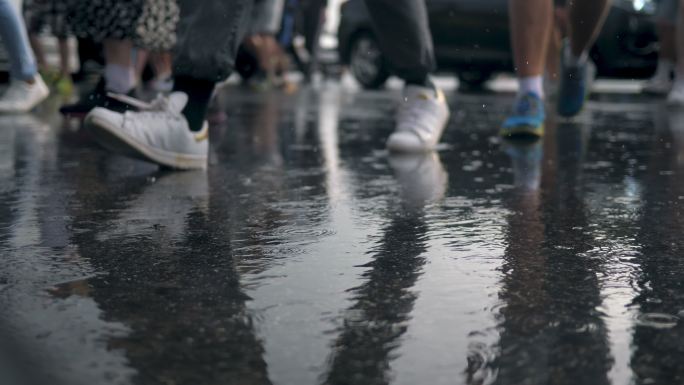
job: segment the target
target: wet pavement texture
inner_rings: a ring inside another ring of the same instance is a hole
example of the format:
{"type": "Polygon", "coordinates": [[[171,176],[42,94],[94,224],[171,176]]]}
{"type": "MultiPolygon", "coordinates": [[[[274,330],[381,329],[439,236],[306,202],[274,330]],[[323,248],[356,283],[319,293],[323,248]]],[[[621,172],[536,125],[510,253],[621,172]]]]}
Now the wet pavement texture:
{"type": "Polygon", "coordinates": [[[291,95],[229,87],[220,92],[211,118],[212,162],[207,172],[164,172],[148,164],[102,152],[78,126],[66,124],[48,106],[37,116],[0,116],[0,383],[13,384],[528,384],[684,384],[684,216],[684,111],[668,110],[661,101],[630,95],[597,96],[582,115],[569,123],[550,117],[543,141],[502,141],[495,135],[512,99],[512,94],[450,95],[453,114],[439,153],[396,157],[383,150],[399,91],[359,92],[329,84],[318,90],[304,89],[291,95]]]}

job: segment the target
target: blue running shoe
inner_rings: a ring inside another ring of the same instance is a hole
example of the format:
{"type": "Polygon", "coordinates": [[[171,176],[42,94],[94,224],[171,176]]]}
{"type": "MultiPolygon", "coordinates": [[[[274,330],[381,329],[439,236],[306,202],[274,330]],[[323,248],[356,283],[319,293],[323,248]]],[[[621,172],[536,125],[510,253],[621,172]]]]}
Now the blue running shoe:
{"type": "MultiPolygon", "coordinates": [[[[595,67],[589,59],[583,64],[576,66],[571,66],[567,65],[564,54],[561,61],[560,81],[558,95],[558,100],[557,111],[560,116],[568,118],[576,115],[580,113],[589,94],[590,85],[594,78],[595,72],[595,67]]],[[[570,48],[566,44],[566,50],[570,48]]]]}
{"type": "Polygon", "coordinates": [[[505,120],[500,131],[500,135],[504,137],[525,136],[532,136],[539,137],[543,136],[545,115],[544,104],[543,100],[536,94],[531,92],[517,97],[515,102],[512,115],[505,120]]]}

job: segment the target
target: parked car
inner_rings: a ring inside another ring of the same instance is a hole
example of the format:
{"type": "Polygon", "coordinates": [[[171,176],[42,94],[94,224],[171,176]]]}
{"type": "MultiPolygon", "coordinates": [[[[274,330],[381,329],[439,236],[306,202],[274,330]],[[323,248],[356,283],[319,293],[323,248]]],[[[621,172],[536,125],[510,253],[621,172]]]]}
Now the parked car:
{"type": "MultiPolygon", "coordinates": [[[[498,72],[513,72],[513,66],[510,45],[507,0],[426,0],[439,71],[454,72],[463,83],[472,87],[480,86],[498,72]]],[[[653,0],[615,0],[600,36],[591,52],[591,56],[597,66],[598,76],[618,78],[643,78],[651,75],[656,68],[658,47],[653,18],[655,4],[653,0]]],[[[379,48],[364,0],[350,0],[342,5],[338,36],[338,49],[341,62],[349,66],[354,77],[366,88],[377,88],[383,85],[390,74],[390,69],[379,48]]]]}

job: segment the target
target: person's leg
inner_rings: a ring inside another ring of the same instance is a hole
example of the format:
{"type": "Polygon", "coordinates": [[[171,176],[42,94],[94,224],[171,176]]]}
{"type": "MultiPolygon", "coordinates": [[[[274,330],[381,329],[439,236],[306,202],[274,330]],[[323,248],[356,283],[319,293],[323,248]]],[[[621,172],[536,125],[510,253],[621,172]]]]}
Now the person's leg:
{"type": "Polygon", "coordinates": [[[60,112],[66,116],[75,117],[82,117],[96,107],[106,107],[120,111],[124,111],[132,108],[130,104],[108,97],[108,93],[131,95],[135,90],[137,82],[135,70],[133,63],[133,48],[132,41],[128,39],[121,40],[117,39],[105,39],[103,42],[103,49],[105,65],[104,70],[104,75],[96,87],[87,94],[81,97],[76,103],[60,106],[60,112]]]}
{"type": "Polygon", "coordinates": [[[70,49],[67,37],[59,37],[58,39],[59,61],[59,65],[60,75],[64,77],[70,77],[71,73],[69,63],[70,49]]]}
{"type": "MultiPolygon", "coordinates": [[[[30,44],[37,62],[38,69],[44,75],[50,72],[50,69],[46,61],[42,42],[40,40],[40,34],[45,27],[48,15],[45,4],[41,2],[27,0],[23,2],[23,14],[30,44]]],[[[50,82],[52,79],[48,79],[50,82]]]]}
{"type": "Polygon", "coordinates": [[[572,117],[581,112],[589,92],[590,84],[593,80],[595,68],[589,59],[589,52],[597,38],[609,9],[610,0],[571,0],[568,6],[568,25],[569,43],[563,49],[561,73],[557,109],[558,114],[564,117],[572,117]]]}
{"type": "Polygon", "coordinates": [[[569,53],[571,62],[581,62],[587,60],[589,51],[599,34],[604,21],[609,9],[610,0],[570,0],[568,6],[569,34],[570,48],[569,53]]]}
{"type": "Polygon", "coordinates": [[[153,69],[154,74],[154,78],[151,83],[151,87],[154,91],[161,92],[167,92],[171,91],[173,85],[172,74],[173,76],[172,63],[172,54],[168,51],[159,51],[149,53],[149,61],[153,69]]]}
{"type": "Polygon", "coordinates": [[[676,60],[675,36],[676,34],[675,27],[677,19],[677,10],[679,0],[662,0],[658,5],[656,20],[656,29],[659,41],[658,61],[656,70],[654,74],[644,85],[642,91],[646,93],[655,94],[666,94],[672,89],[672,75],[676,60]]]}
{"type": "Polygon", "coordinates": [[[553,4],[551,0],[509,0],[509,16],[514,67],[518,78],[518,93],[515,100],[512,114],[504,121],[500,131],[501,135],[506,137],[522,135],[542,136],[545,116],[544,107],[543,75],[546,65],[547,52],[553,28],[553,4]]]}
{"type": "Polygon", "coordinates": [[[16,8],[7,0],[0,0],[0,37],[3,41],[9,57],[10,65],[10,72],[13,82],[0,99],[0,112],[22,112],[30,110],[48,96],[49,90],[38,73],[35,59],[31,50],[24,22],[16,8]]]}
{"type": "Polygon", "coordinates": [[[567,11],[565,4],[559,5],[558,1],[554,10],[553,27],[549,40],[547,50],[546,61],[545,80],[557,85],[560,69],[560,54],[563,40],[567,34],[567,11]]]}
{"type": "Polygon", "coordinates": [[[43,46],[38,35],[31,33],[27,36],[29,36],[29,40],[30,44],[35,56],[37,63],[38,68],[42,71],[49,70],[45,57],[43,46]]]}
{"type": "Polygon", "coordinates": [[[684,105],[684,0],[680,0],[679,3],[678,17],[676,23],[676,35],[675,40],[676,56],[677,62],[675,68],[675,81],[672,90],[668,96],[668,103],[676,105],[684,105]]]}
{"type": "Polygon", "coordinates": [[[61,106],[59,110],[64,116],[82,118],[96,107],[105,107],[123,112],[134,107],[127,103],[110,97],[108,93],[133,95],[137,82],[136,74],[133,62],[133,46],[131,39],[106,39],[102,42],[104,61],[104,74],[94,89],[81,96],[77,102],[61,106]]]}
{"type": "Polygon", "coordinates": [[[2,39],[9,56],[11,76],[15,79],[19,79],[30,83],[34,82],[35,77],[37,73],[37,66],[35,58],[31,50],[26,28],[23,20],[19,14],[18,10],[13,6],[9,0],[0,0],[0,36],[2,39]]]}
{"type": "Polygon", "coordinates": [[[676,31],[674,24],[666,23],[658,23],[657,27],[660,47],[659,54],[659,60],[664,60],[672,64],[676,61],[676,45],[675,41],[676,31]]]}
{"type": "Polygon", "coordinates": [[[168,51],[164,51],[160,52],[154,52],[150,54],[150,60],[155,73],[155,76],[159,79],[164,79],[168,78],[172,76],[172,54],[168,51]]]}
{"type": "Polygon", "coordinates": [[[192,131],[201,131],[215,83],[228,77],[233,70],[238,49],[249,26],[253,1],[245,0],[228,2],[216,0],[203,2],[201,7],[194,0],[179,0],[181,15],[178,30],[178,42],[174,57],[174,91],[186,93],[190,98],[183,111],[192,131]]]}
{"type": "Polygon", "coordinates": [[[675,40],[676,62],[677,60],[676,69],[676,75],[678,80],[680,79],[684,80],[684,0],[681,0],[679,5],[678,17],[675,30],[676,32],[675,40]]]}
{"type": "Polygon", "coordinates": [[[137,48],[135,55],[135,66],[134,64],[135,70],[136,78],[140,83],[142,80],[143,73],[150,59],[150,52],[145,49],[137,48]]]}
{"type": "Polygon", "coordinates": [[[431,82],[430,75],[436,68],[433,45],[425,0],[365,0],[370,13],[373,26],[383,54],[394,73],[406,82],[403,99],[398,109],[396,128],[387,140],[387,146],[391,151],[414,152],[430,150],[435,148],[449,119],[449,108],[443,93],[431,82]]]}
{"type": "Polygon", "coordinates": [[[136,83],[135,69],[132,62],[132,50],[133,48],[131,40],[123,40],[107,39],[103,42],[104,54],[106,63],[104,76],[105,80],[105,86],[106,90],[123,94],[128,93],[135,87],[136,83]]]}
{"type": "Polygon", "coordinates": [[[67,36],[57,36],[59,56],[59,74],[56,80],[55,87],[61,95],[65,95],[65,96],[73,94],[74,88],[71,72],[70,63],[70,48],[67,36]]]}
{"type": "Polygon", "coordinates": [[[660,50],[658,53],[658,60],[666,60],[671,63],[677,62],[677,51],[675,43],[676,30],[675,25],[677,24],[665,23],[660,22],[657,26],[658,32],[658,38],[660,41],[660,50]]]}
{"type": "Polygon", "coordinates": [[[366,4],[370,13],[374,30],[378,38],[382,52],[395,74],[409,84],[426,85],[429,81],[429,76],[436,68],[432,38],[429,27],[427,11],[424,0],[366,0],[366,4]]]}
{"type": "Polygon", "coordinates": [[[515,70],[519,80],[519,94],[523,95],[531,92],[539,97],[543,97],[543,84],[542,77],[544,72],[546,53],[553,26],[553,3],[549,0],[509,0],[509,11],[511,40],[515,70]]]}
{"type": "Polygon", "coordinates": [[[306,66],[305,71],[305,76],[309,79],[318,69],[318,59],[320,34],[323,27],[325,16],[325,8],[327,4],[327,0],[311,0],[303,5],[302,16],[302,26],[305,43],[305,47],[309,55],[309,61],[306,66]]]}
{"type": "Polygon", "coordinates": [[[124,114],[99,107],[94,109],[86,118],[86,123],[97,140],[107,148],[153,162],[163,166],[182,169],[206,167],[208,154],[208,128],[205,120],[207,108],[216,83],[228,77],[233,69],[238,47],[247,29],[253,0],[205,0],[198,2],[191,0],[179,0],[181,14],[177,35],[177,49],[174,55],[174,89],[170,96],[159,100],[151,105],[139,103],[140,111],[129,111],[124,114]]]}

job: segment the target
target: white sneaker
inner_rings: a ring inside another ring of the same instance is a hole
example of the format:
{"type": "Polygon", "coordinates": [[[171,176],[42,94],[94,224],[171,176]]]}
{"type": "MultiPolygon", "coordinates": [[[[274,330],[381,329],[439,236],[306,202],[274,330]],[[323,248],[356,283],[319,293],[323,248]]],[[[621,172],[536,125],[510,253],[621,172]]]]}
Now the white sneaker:
{"type": "Polygon", "coordinates": [[[676,84],[672,89],[668,95],[667,99],[667,103],[672,106],[684,106],[684,85],[680,86],[676,84]]]}
{"type": "Polygon", "coordinates": [[[30,84],[24,81],[13,79],[5,92],[0,99],[0,113],[16,113],[27,112],[33,108],[48,97],[49,93],[49,89],[43,80],[41,76],[37,74],[34,78],[34,83],[30,84]]]}
{"type": "Polygon", "coordinates": [[[438,142],[447,123],[450,115],[449,108],[444,95],[440,89],[409,85],[405,87],[403,99],[397,114],[397,126],[395,130],[390,136],[387,142],[388,149],[392,151],[405,152],[421,152],[433,150],[438,142]]]}
{"type": "Polygon", "coordinates": [[[135,102],[139,110],[120,113],[100,107],[95,108],[86,116],[85,123],[92,131],[97,141],[105,147],[113,151],[168,167],[179,169],[199,169],[206,168],[208,155],[208,125],[206,120],[198,133],[190,131],[188,122],[181,112],[187,103],[189,97],[183,92],[175,92],[167,97],[161,96],[151,103],[136,101],[129,97],[114,95],[109,96],[126,98],[128,103],[135,102]]]}
{"type": "Polygon", "coordinates": [[[672,80],[667,77],[659,76],[655,76],[646,81],[642,88],[642,92],[645,93],[659,95],[666,95],[671,91],[673,84],[672,80]]]}

